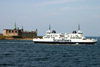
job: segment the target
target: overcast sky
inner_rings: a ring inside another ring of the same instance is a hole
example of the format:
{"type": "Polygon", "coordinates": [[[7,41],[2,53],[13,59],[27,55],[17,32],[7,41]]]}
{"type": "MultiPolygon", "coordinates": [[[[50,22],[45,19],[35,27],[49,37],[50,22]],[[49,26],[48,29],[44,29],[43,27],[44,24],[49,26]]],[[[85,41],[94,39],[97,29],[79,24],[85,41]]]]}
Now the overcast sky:
{"type": "Polygon", "coordinates": [[[8,29],[14,28],[14,24],[16,20],[17,27],[21,28],[22,25],[24,28],[24,30],[31,31],[36,29],[37,27],[38,31],[39,36],[40,35],[44,35],[46,30],[48,30],[48,27],[50,23],[52,28],[52,29],[56,30],[58,33],[61,32],[66,33],[66,32],[70,33],[74,30],[78,30],[77,29],[79,23],[81,25],[81,29],[87,37],[88,36],[100,36],[100,0],[0,0],[0,31],[2,34],[3,29],[8,29]]]}

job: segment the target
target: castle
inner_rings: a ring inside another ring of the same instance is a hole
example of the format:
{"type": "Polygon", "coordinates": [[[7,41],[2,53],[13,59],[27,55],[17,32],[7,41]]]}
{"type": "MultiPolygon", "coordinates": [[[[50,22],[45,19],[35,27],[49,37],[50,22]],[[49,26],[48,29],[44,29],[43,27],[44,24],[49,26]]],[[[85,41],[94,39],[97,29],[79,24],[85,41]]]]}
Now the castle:
{"type": "Polygon", "coordinates": [[[4,29],[3,32],[3,36],[10,36],[16,38],[30,38],[37,37],[37,29],[34,31],[29,31],[31,32],[24,31],[23,26],[22,29],[16,28],[16,22],[15,24],[15,28],[13,29],[4,29]]]}

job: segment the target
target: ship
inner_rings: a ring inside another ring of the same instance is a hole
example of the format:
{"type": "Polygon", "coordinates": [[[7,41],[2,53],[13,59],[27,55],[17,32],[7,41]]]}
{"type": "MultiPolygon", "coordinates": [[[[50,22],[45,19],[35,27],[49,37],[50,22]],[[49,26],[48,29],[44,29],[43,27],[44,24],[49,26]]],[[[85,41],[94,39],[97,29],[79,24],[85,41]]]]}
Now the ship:
{"type": "Polygon", "coordinates": [[[55,29],[54,31],[53,29],[52,32],[49,25],[49,30],[47,30],[45,36],[42,37],[44,38],[35,38],[33,39],[34,43],[42,43],[55,44],[95,44],[97,41],[97,39],[93,39],[87,38],[83,35],[83,33],[80,29],[80,25],[78,25],[78,31],[74,31],[71,33],[56,33],[55,29]]]}

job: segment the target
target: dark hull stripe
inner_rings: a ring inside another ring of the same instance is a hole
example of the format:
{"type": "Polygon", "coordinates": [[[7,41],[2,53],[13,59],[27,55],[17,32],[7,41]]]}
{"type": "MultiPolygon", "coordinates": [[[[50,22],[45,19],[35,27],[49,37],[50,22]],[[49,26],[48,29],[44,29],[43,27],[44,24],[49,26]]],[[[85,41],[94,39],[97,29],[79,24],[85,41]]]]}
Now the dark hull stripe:
{"type": "Polygon", "coordinates": [[[95,44],[97,42],[42,42],[36,41],[33,43],[41,43],[54,44],[95,44]]]}

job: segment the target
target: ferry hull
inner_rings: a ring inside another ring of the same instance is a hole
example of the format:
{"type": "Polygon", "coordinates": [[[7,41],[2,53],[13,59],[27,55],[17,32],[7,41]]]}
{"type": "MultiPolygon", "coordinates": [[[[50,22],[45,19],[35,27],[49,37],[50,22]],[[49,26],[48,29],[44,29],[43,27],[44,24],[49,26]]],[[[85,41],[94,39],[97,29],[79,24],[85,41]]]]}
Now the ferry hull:
{"type": "Polygon", "coordinates": [[[43,41],[45,42],[41,41],[34,41],[34,43],[40,43],[53,44],[95,44],[97,42],[49,42],[43,41]]]}

